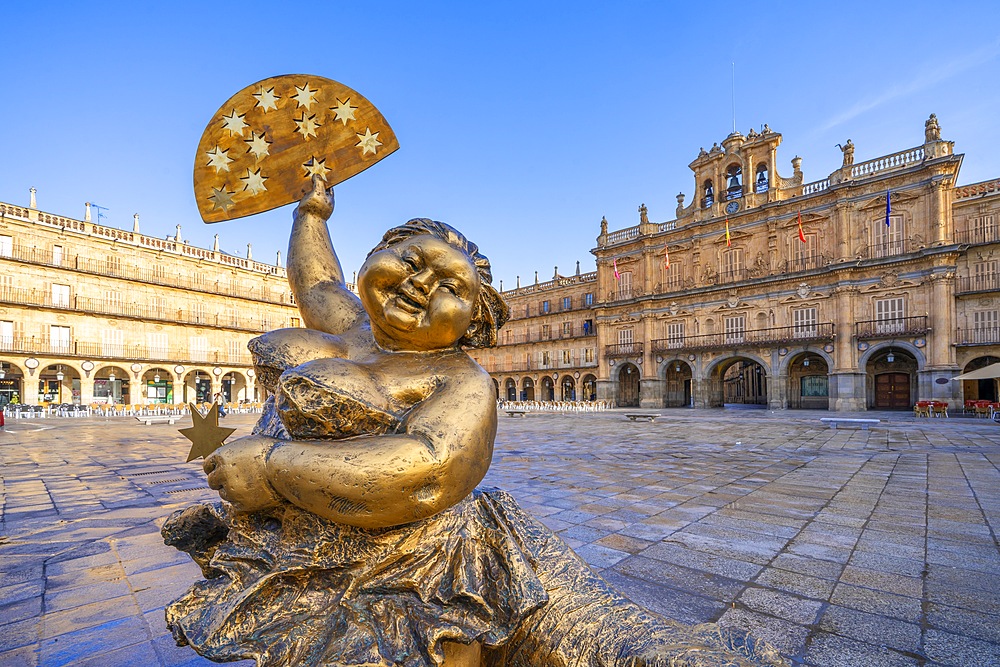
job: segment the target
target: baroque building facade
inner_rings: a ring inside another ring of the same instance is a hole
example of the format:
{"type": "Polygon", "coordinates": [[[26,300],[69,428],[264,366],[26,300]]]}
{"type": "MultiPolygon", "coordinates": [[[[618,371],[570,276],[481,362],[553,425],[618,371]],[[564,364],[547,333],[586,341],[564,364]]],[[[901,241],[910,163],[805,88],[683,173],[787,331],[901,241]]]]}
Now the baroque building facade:
{"type": "Polygon", "coordinates": [[[140,234],[137,215],[131,232],[92,222],[88,203],[83,221],[37,210],[33,188],[29,207],[0,203],[0,403],[177,403],[209,400],[220,391],[227,402],[259,399],[247,341],[265,331],[300,324],[283,268],[220,252],[217,242],[212,250],[192,246],[182,239],[179,225],[175,237],[159,238],[140,234]]]}
{"type": "Polygon", "coordinates": [[[997,399],[995,382],[952,382],[951,377],[1000,360],[1000,226],[1000,180],[957,186],[962,158],[942,136],[934,115],[926,123],[922,145],[855,164],[853,142],[843,146],[843,166],[822,180],[805,183],[799,157],[793,158],[790,178],[778,173],[776,158],[782,136],[765,126],[762,132],[733,133],[691,162],[695,195],[689,205],[680,193],[674,220],[650,223],[643,205],[638,226],[609,231],[604,220],[598,240],[594,316],[598,341],[597,396],[623,406],[717,406],[737,404],[850,411],[872,409],[910,409],[916,400],[997,399]]]}
{"type": "Polygon", "coordinates": [[[557,269],[552,280],[533,284],[501,292],[511,308],[511,318],[499,333],[497,347],[485,350],[473,349],[468,351],[492,376],[498,396],[504,400],[553,401],[573,401],[594,400],[597,396],[598,351],[595,312],[597,294],[597,272],[580,273],[578,264],[576,274],[568,277],[559,275],[557,269]]]}

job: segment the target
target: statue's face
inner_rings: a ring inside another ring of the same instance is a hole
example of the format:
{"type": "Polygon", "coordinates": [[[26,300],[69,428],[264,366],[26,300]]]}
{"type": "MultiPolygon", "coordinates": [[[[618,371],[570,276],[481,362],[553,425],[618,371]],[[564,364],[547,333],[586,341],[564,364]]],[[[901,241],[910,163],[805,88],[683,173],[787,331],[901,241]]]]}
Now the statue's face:
{"type": "Polygon", "coordinates": [[[362,303],[369,316],[376,341],[385,349],[426,351],[452,347],[466,334],[472,321],[480,290],[480,280],[474,264],[464,252],[431,235],[419,235],[397,243],[368,257],[358,274],[358,289],[362,303]]]}

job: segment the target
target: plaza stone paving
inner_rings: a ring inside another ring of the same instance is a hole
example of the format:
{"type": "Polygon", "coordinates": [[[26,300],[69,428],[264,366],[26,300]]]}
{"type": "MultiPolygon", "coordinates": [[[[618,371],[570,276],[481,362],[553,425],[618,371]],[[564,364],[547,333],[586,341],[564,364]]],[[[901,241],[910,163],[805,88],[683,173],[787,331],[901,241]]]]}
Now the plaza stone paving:
{"type": "MultiPolygon", "coordinates": [[[[1000,665],[1000,425],[978,419],[918,420],[906,414],[864,414],[885,420],[872,430],[829,429],[817,420],[828,413],[800,412],[663,410],[655,423],[627,421],[622,412],[501,416],[493,465],[484,484],[508,489],[525,508],[561,535],[597,571],[636,602],[683,623],[714,622],[752,630],[777,645],[793,664],[817,666],[1000,665]]],[[[171,425],[138,425],[134,420],[94,418],[14,422],[0,436],[3,511],[0,526],[0,665],[210,665],[190,649],[175,647],[163,621],[163,606],[183,592],[201,573],[188,557],[162,544],[158,530],[172,510],[215,497],[205,484],[199,462],[185,463],[188,444],[171,425]]],[[[235,414],[224,421],[247,434],[255,417],[235,414]]]]}

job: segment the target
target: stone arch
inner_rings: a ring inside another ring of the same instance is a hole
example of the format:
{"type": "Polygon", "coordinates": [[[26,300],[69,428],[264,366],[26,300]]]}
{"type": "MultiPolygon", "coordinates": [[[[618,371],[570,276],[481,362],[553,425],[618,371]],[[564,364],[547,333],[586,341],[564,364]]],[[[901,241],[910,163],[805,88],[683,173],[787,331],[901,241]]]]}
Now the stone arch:
{"type": "Polygon", "coordinates": [[[581,378],[580,396],[582,400],[588,400],[586,401],[596,400],[597,392],[597,379],[595,375],[591,373],[588,373],[581,378]]]}
{"type": "Polygon", "coordinates": [[[796,348],[789,348],[788,352],[785,356],[780,358],[778,365],[774,372],[777,375],[787,375],[789,367],[793,359],[800,355],[805,354],[814,355],[822,358],[831,370],[834,366],[833,356],[821,348],[798,347],[796,348]]]}
{"type": "Polygon", "coordinates": [[[767,407],[769,399],[769,383],[770,369],[769,364],[756,355],[748,353],[741,353],[713,360],[705,370],[709,385],[708,407],[723,407],[727,405],[737,405],[767,407]]]}
{"type": "Polygon", "coordinates": [[[512,401],[518,400],[518,383],[511,377],[509,377],[504,380],[504,396],[505,400],[512,401]]]}
{"type": "Polygon", "coordinates": [[[184,375],[180,380],[181,387],[180,391],[175,391],[175,395],[179,393],[184,403],[202,403],[211,402],[213,397],[212,386],[212,369],[207,367],[192,367],[185,369],[184,375]]]}
{"type": "MultiPolygon", "coordinates": [[[[962,396],[964,400],[988,400],[996,403],[1000,397],[996,378],[980,380],[965,380],[961,381],[962,396]]],[[[981,355],[968,361],[962,368],[963,374],[1000,362],[1000,358],[990,355],[981,355]]]]}
{"type": "Polygon", "coordinates": [[[522,379],[521,388],[521,400],[531,401],[535,400],[535,384],[532,378],[527,376],[522,379]]]}
{"type": "Polygon", "coordinates": [[[833,361],[826,353],[819,350],[803,350],[788,353],[779,366],[779,373],[785,377],[785,407],[792,409],[830,409],[830,394],[829,383],[833,361]]]}
{"type": "Polygon", "coordinates": [[[132,384],[134,379],[130,370],[123,362],[98,362],[91,375],[94,402],[100,403],[123,404],[130,404],[132,400],[132,384]]]}
{"type": "Polygon", "coordinates": [[[540,391],[540,395],[538,396],[538,400],[550,402],[555,400],[555,384],[553,378],[547,374],[542,376],[539,382],[540,391]]]}
{"type": "Polygon", "coordinates": [[[726,165],[724,173],[725,191],[727,200],[741,198],[745,191],[744,184],[743,163],[736,156],[726,165]]]}
{"type": "Polygon", "coordinates": [[[616,405],[619,407],[639,407],[641,399],[641,387],[640,382],[641,376],[641,372],[638,366],[630,362],[626,362],[616,367],[615,377],[616,381],[616,405]]]}
{"type": "Polygon", "coordinates": [[[663,407],[692,407],[694,367],[687,361],[679,358],[663,360],[658,375],[663,384],[663,407]]]}
{"type": "Polygon", "coordinates": [[[154,403],[173,404],[180,401],[175,400],[174,391],[176,386],[174,373],[168,367],[152,365],[143,371],[139,380],[143,394],[140,402],[152,404],[154,403]]]}
{"type": "Polygon", "coordinates": [[[868,349],[859,361],[859,368],[865,372],[865,405],[867,409],[888,410],[909,410],[919,397],[919,372],[924,368],[925,356],[912,344],[892,341],[874,345],[868,349]]]}
{"type": "Polygon", "coordinates": [[[25,383],[28,376],[25,371],[19,364],[0,358],[0,408],[9,403],[20,403],[24,402],[25,390],[25,383]]]}
{"type": "Polygon", "coordinates": [[[564,401],[573,401],[577,400],[576,382],[572,374],[566,373],[559,378],[559,390],[558,392],[559,400],[564,401]]]}
{"type": "Polygon", "coordinates": [[[770,187],[770,170],[766,161],[759,161],[754,170],[754,180],[752,186],[751,186],[754,192],[759,193],[767,192],[770,187]]]}
{"type": "Polygon", "coordinates": [[[219,379],[220,389],[227,402],[236,403],[252,400],[252,383],[242,370],[230,368],[225,370],[220,374],[219,379]]]}

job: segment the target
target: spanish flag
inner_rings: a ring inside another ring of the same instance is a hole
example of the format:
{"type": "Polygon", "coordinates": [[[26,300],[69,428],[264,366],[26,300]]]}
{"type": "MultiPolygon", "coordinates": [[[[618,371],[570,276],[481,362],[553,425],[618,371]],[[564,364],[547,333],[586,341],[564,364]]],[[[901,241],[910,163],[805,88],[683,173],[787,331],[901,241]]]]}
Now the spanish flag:
{"type": "Polygon", "coordinates": [[[731,247],[731,240],[728,215],[727,214],[726,220],[725,235],[726,239],[727,247],[731,247]]]}
{"type": "Polygon", "coordinates": [[[800,242],[806,243],[807,241],[803,231],[802,221],[801,214],[801,211],[798,212],[798,233],[800,242]]]}

